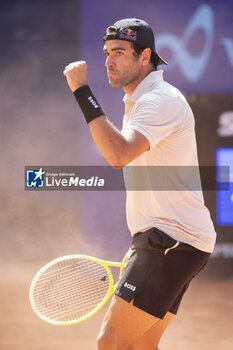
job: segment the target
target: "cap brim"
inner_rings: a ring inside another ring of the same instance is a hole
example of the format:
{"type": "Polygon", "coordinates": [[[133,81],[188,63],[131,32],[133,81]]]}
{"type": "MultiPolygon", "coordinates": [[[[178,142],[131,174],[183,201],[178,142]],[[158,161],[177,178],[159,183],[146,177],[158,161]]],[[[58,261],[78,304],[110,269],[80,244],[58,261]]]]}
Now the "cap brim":
{"type": "Polygon", "coordinates": [[[156,53],[156,54],[158,58],[158,65],[168,65],[168,63],[160,56],[156,53]]]}

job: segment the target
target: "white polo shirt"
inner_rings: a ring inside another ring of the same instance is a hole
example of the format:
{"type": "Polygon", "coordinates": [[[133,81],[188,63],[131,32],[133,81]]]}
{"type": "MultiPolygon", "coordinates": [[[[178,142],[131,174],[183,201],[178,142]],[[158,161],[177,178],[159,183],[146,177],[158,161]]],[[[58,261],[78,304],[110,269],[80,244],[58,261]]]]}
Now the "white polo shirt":
{"type": "Polygon", "coordinates": [[[125,105],[125,113],[123,121],[122,133],[124,134],[133,129],[144,135],[150,143],[150,149],[138,157],[123,169],[126,183],[131,184],[131,189],[127,190],[126,212],[128,226],[132,235],[140,231],[144,231],[148,228],[155,227],[163,231],[176,240],[189,244],[205,252],[212,252],[215,244],[216,234],[208,209],[205,207],[199,178],[197,151],[194,126],[195,124],[193,114],[190,107],[181,92],[163,80],[163,70],[151,72],[136,88],[130,96],[125,95],[124,99],[125,105]],[[146,187],[139,190],[135,183],[137,176],[143,184],[147,183],[146,187]],[[140,165],[140,175],[135,169],[140,165]],[[188,169],[187,173],[182,169],[188,169]]]}

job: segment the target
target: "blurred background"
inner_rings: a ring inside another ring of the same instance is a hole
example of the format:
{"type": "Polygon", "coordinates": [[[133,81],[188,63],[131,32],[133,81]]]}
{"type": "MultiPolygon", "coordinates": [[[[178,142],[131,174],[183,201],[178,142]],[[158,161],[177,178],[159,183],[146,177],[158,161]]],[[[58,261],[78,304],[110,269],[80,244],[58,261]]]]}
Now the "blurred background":
{"type": "Polygon", "coordinates": [[[25,166],[30,166],[34,169],[47,166],[106,165],[94,144],[75,100],[69,90],[62,72],[65,66],[71,62],[83,59],[88,63],[88,81],[110,120],[120,129],[124,108],[122,90],[109,88],[105,69],[102,38],[106,28],[120,18],[135,16],[146,20],[155,32],[156,49],[169,63],[164,72],[164,79],[179,88],[185,94],[194,112],[200,165],[230,165],[230,189],[226,191],[204,191],[205,200],[215,225],[218,236],[215,250],[207,266],[194,283],[193,290],[188,293],[180,312],[179,321],[172,325],[160,349],[200,349],[205,350],[230,349],[233,339],[229,327],[232,322],[233,262],[233,60],[233,3],[227,0],[198,1],[136,0],[110,2],[106,0],[42,0],[35,2],[27,0],[2,0],[0,4],[1,47],[0,62],[0,127],[1,180],[0,284],[0,310],[3,315],[0,326],[0,350],[23,349],[63,349],[65,345],[71,349],[95,349],[95,340],[104,310],[91,319],[81,324],[66,328],[59,328],[45,324],[36,317],[31,310],[28,299],[28,289],[33,276],[41,266],[56,257],[68,254],[88,254],[104,259],[121,260],[130,242],[125,216],[125,193],[121,191],[88,192],[68,191],[25,191],[25,166]],[[197,331],[200,336],[198,347],[195,336],[197,331]]]}

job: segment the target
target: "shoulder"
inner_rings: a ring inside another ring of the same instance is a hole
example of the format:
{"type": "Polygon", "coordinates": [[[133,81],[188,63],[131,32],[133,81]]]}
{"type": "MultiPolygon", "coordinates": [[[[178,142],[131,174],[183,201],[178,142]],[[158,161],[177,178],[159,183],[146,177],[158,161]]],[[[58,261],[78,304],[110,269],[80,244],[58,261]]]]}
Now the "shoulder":
{"type": "Polygon", "coordinates": [[[168,111],[173,110],[178,108],[180,109],[184,109],[192,113],[189,105],[186,99],[179,89],[178,89],[165,81],[161,81],[149,89],[145,93],[141,95],[136,104],[136,107],[152,108],[152,109],[160,111],[168,111]]]}

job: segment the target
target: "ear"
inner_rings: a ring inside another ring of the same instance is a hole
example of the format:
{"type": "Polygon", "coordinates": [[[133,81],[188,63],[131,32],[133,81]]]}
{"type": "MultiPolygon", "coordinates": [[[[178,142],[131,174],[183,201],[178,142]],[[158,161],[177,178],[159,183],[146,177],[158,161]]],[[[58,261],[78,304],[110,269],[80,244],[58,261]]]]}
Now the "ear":
{"type": "Polygon", "coordinates": [[[141,56],[141,61],[143,65],[145,65],[149,63],[150,62],[151,54],[151,50],[150,48],[146,48],[142,51],[141,56]]]}

